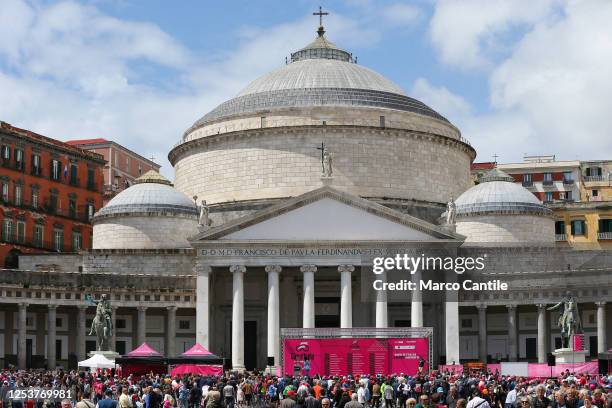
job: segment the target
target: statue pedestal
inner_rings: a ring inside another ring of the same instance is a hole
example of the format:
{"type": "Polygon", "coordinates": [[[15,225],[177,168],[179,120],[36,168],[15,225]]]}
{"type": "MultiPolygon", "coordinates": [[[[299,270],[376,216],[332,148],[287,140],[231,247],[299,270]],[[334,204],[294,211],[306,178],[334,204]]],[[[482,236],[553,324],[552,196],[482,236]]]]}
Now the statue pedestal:
{"type": "Polygon", "coordinates": [[[575,351],[570,348],[560,348],[562,349],[557,349],[552,353],[555,357],[555,362],[558,364],[565,364],[584,363],[586,360],[586,356],[588,353],[588,351],[575,351]]]}
{"type": "Polygon", "coordinates": [[[120,354],[114,351],[106,350],[99,351],[95,350],[97,351],[92,351],[88,353],[88,357],[92,357],[97,354],[103,355],[106,358],[110,360],[114,360],[119,357],[120,357],[120,354]]]}

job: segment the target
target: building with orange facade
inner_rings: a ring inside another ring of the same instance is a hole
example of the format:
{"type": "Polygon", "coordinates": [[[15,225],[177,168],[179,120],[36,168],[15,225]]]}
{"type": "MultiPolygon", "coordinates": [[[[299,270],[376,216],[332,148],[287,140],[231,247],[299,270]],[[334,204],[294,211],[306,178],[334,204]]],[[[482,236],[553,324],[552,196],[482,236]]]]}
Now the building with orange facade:
{"type": "Polygon", "coordinates": [[[100,154],[103,156],[106,161],[104,168],[104,182],[103,193],[104,205],[117,194],[133,184],[134,180],[152,169],[159,173],[160,165],[117,143],[103,138],[96,138],[94,139],[70,140],[66,142],[67,144],[100,154]]]}
{"type": "Polygon", "coordinates": [[[0,121],[0,265],[9,268],[18,267],[18,254],[48,252],[74,252],[91,247],[92,235],[91,219],[96,211],[102,207],[103,170],[105,161],[102,156],[0,121]]]}

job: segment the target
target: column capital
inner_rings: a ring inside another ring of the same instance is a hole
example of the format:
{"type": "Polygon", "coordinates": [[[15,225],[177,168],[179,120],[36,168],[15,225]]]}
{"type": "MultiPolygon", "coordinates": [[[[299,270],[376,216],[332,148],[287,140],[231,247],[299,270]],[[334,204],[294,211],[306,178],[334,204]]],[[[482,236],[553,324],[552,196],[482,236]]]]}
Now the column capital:
{"type": "Polygon", "coordinates": [[[89,305],[85,305],[79,304],[81,305],[77,305],[77,309],[82,310],[87,310],[88,306],[89,305]]]}
{"type": "Polygon", "coordinates": [[[197,262],[194,267],[193,269],[196,275],[202,275],[209,274],[212,272],[212,268],[210,265],[197,262]]]}
{"type": "Polygon", "coordinates": [[[169,306],[165,308],[170,312],[176,312],[178,308],[177,306],[169,306]]]}
{"type": "Polygon", "coordinates": [[[146,306],[137,306],[137,310],[140,312],[147,312],[145,311],[149,308],[146,306]]]}
{"type": "Polygon", "coordinates": [[[317,271],[317,265],[311,264],[307,264],[300,266],[300,271],[303,273],[307,272],[311,272],[313,273],[317,271]]]}
{"type": "Polygon", "coordinates": [[[120,307],[117,305],[111,305],[111,309],[114,311],[115,311],[120,307]]]}
{"type": "Polygon", "coordinates": [[[477,308],[479,312],[484,312],[482,311],[486,312],[487,306],[486,304],[480,304],[476,305],[476,307],[477,308]]]}
{"type": "Polygon", "coordinates": [[[29,304],[24,302],[20,303],[19,302],[18,306],[21,310],[21,308],[25,309],[27,308],[29,304]]]}
{"type": "Polygon", "coordinates": [[[338,266],[338,272],[343,273],[343,272],[347,272],[351,273],[354,272],[355,268],[354,265],[347,264],[343,264],[338,266]]]}
{"type": "Polygon", "coordinates": [[[231,273],[245,273],[246,271],[246,267],[243,265],[231,265],[230,268],[229,267],[231,273]]]}
{"type": "Polygon", "coordinates": [[[265,271],[268,273],[280,273],[282,270],[282,266],[280,265],[266,265],[265,267],[265,271]]]}
{"type": "Polygon", "coordinates": [[[57,309],[58,305],[54,304],[49,304],[47,305],[48,309],[53,310],[57,309]]]}
{"type": "Polygon", "coordinates": [[[517,306],[518,305],[512,304],[507,304],[506,306],[509,311],[513,311],[516,310],[517,306]]]}
{"type": "Polygon", "coordinates": [[[606,301],[598,301],[594,303],[596,304],[595,305],[599,307],[605,307],[607,303],[606,301]]]}
{"type": "Polygon", "coordinates": [[[538,303],[537,305],[536,303],[537,308],[541,311],[542,309],[546,309],[547,305],[547,304],[542,303],[538,303]]]}

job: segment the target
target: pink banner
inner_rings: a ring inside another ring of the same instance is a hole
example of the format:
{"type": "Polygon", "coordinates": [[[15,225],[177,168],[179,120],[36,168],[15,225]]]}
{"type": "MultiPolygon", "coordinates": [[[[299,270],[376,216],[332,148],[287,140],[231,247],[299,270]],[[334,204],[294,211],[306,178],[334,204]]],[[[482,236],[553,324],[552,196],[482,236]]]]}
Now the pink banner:
{"type": "Polygon", "coordinates": [[[454,375],[459,375],[463,373],[464,369],[463,365],[440,365],[439,367],[439,371],[443,373],[447,373],[446,372],[450,373],[454,375]]]}
{"type": "Polygon", "coordinates": [[[418,372],[419,362],[422,358],[423,370],[428,370],[428,342],[426,338],[392,338],[384,339],[362,338],[302,339],[284,339],[283,369],[285,374],[296,375],[314,375],[381,374],[403,373],[407,375],[413,375],[418,372]]]}
{"type": "Polygon", "coordinates": [[[573,337],[573,350],[576,351],[584,351],[585,349],[585,339],[584,334],[574,334],[573,337]]]}
{"type": "Polygon", "coordinates": [[[216,376],[220,376],[224,374],[223,367],[222,365],[209,365],[187,364],[178,365],[171,370],[171,376],[186,374],[195,374],[211,376],[212,375],[216,376]]]}
{"type": "Polygon", "coordinates": [[[556,366],[550,367],[544,363],[540,364],[532,363],[528,364],[528,373],[529,377],[550,377],[552,371],[552,376],[557,376],[569,369],[570,372],[581,374],[585,373],[594,375],[598,375],[598,361],[593,362],[589,362],[573,364],[557,364],[556,366]]]}

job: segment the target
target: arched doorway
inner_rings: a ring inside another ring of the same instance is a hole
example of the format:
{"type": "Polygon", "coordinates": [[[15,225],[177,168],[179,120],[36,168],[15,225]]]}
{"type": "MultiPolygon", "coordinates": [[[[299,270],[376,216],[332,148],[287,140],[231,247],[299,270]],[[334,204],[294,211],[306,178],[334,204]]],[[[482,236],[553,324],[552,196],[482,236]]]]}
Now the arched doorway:
{"type": "Polygon", "coordinates": [[[5,260],[5,268],[10,269],[14,269],[18,268],[18,256],[22,254],[20,250],[13,248],[7,254],[5,260]]]}

